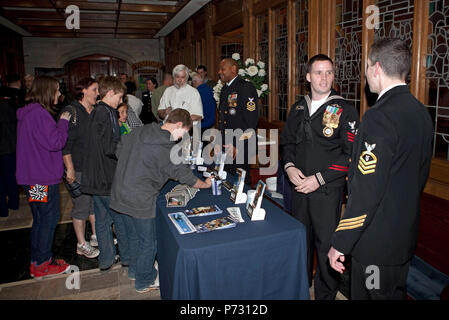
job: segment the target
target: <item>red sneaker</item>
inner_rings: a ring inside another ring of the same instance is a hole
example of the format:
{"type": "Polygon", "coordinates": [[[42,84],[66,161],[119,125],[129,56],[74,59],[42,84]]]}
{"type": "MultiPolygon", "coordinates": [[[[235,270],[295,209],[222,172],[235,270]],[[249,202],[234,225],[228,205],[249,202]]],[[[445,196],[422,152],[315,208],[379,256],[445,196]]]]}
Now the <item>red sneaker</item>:
{"type": "Polygon", "coordinates": [[[47,276],[56,275],[61,274],[66,272],[70,269],[70,265],[66,263],[63,259],[55,259],[51,258],[50,261],[45,262],[39,266],[35,266],[34,269],[34,277],[37,279],[47,276]]]}

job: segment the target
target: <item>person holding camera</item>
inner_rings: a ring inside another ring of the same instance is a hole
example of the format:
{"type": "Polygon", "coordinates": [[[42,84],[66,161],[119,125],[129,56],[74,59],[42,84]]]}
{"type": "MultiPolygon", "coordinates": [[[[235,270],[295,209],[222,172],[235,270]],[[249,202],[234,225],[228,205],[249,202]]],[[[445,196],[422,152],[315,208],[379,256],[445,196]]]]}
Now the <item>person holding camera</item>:
{"type": "Polygon", "coordinates": [[[84,143],[89,115],[92,110],[99,92],[98,82],[91,78],[83,78],[77,84],[75,90],[75,100],[61,111],[70,113],[72,117],[69,126],[68,137],[67,142],[63,150],[63,158],[66,171],[65,179],[68,184],[69,191],[75,182],[77,182],[79,195],[72,192],[72,200],[73,206],[71,214],[73,225],[78,242],[76,251],[78,255],[83,255],[88,258],[96,258],[99,254],[99,250],[93,247],[98,246],[95,229],[95,217],[93,211],[93,200],[92,195],[82,194],[79,188],[82,177],[82,168],[85,149],[84,143]],[[86,220],[90,221],[92,233],[89,243],[85,240],[86,220]]]}

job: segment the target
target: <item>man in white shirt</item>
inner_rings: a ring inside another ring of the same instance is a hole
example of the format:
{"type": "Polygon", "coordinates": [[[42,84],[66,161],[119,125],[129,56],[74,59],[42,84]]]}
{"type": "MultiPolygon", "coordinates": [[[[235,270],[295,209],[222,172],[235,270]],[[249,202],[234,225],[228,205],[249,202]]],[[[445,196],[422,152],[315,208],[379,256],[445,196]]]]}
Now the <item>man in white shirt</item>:
{"type": "Polygon", "coordinates": [[[192,121],[194,121],[194,126],[203,119],[203,107],[200,95],[198,91],[187,83],[188,77],[188,70],[185,65],[179,64],[173,69],[174,85],[167,88],[162,96],[158,110],[158,115],[161,119],[165,119],[168,114],[173,110],[179,108],[187,110],[191,115],[192,121]]]}
{"type": "Polygon", "coordinates": [[[143,102],[135,96],[136,88],[136,83],[132,81],[128,81],[124,83],[127,89],[126,101],[128,105],[134,112],[137,116],[140,116],[141,112],[142,112],[143,102]]]}

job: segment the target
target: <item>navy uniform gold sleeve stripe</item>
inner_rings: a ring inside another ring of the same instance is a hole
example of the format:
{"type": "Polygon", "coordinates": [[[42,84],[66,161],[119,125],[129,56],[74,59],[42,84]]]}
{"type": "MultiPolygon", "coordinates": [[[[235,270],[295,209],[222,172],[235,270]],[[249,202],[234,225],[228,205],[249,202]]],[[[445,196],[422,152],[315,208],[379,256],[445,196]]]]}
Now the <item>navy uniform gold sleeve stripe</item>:
{"type": "Polygon", "coordinates": [[[346,219],[342,219],[337,227],[336,232],[343,230],[347,230],[354,229],[362,227],[366,219],[367,215],[362,215],[362,216],[354,218],[346,219]]]}
{"type": "Polygon", "coordinates": [[[346,254],[350,253],[357,242],[361,234],[370,223],[375,215],[378,206],[384,193],[392,160],[392,156],[396,142],[396,137],[393,135],[386,137],[382,134],[387,131],[386,126],[394,127],[383,115],[375,110],[369,110],[365,115],[361,124],[354,148],[349,175],[349,181],[348,190],[349,196],[346,210],[333,236],[333,246],[339,251],[346,254]],[[360,215],[363,211],[364,215],[360,215]]]}

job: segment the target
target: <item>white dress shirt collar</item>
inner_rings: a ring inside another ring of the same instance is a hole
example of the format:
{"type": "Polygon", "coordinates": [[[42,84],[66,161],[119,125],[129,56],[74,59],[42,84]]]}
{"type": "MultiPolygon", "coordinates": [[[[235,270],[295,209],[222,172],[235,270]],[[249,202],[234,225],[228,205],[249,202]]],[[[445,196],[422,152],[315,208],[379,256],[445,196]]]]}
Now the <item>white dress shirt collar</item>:
{"type": "Polygon", "coordinates": [[[238,76],[234,77],[228,84],[227,82],[228,87],[231,86],[231,85],[233,82],[237,77],[238,76]]]}
{"type": "Polygon", "coordinates": [[[388,87],[381,91],[379,95],[377,100],[379,100],[381,97],[382,96],[387,92],[395,87],[403,85],[406,85],[406,83],[398,83],[394,84],[388,87]]]}

